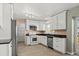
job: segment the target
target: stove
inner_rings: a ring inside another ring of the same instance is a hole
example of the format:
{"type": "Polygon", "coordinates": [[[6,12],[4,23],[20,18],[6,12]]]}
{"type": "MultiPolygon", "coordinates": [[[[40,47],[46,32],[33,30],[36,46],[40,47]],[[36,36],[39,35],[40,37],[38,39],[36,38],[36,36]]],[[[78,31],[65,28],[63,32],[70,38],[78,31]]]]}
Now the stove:
{"type": "Polygon", "coordinates": [[[37,37],[37,35],[30,35],[30,41],[31,45],[33,45],[38,44],[37,37]]]}

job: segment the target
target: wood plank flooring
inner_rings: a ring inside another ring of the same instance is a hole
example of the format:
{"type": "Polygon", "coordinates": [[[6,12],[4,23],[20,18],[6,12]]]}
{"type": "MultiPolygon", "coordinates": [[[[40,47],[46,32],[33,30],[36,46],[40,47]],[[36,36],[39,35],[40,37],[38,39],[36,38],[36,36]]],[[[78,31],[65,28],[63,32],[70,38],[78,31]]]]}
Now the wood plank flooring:
{"type": "Polygon", "coordinates": [[[39,45],[28,46],[26,45],[22,42],[21,42],[17,44],[17,55],[20,56],[60,56],[64,55],[51,49],[42,45],[37,44],[39,45]]]}

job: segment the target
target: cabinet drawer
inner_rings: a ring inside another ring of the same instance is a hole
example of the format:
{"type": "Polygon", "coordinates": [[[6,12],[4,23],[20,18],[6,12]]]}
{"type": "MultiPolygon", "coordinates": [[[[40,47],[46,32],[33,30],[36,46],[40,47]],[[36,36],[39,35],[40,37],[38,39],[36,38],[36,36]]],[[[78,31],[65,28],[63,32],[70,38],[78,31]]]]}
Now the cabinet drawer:
{"type": "Polygon", "coordinates": [[[53,48],[58,51],[64,53],[66,52],[66,38],[54,38],[53,41],[53,48]]]}
{"type": "Polygon", "coordinates": [[[59,51],[59,47],[56,43],[56,45],[53,45],[53,48],[58,51],[59,51]]]}

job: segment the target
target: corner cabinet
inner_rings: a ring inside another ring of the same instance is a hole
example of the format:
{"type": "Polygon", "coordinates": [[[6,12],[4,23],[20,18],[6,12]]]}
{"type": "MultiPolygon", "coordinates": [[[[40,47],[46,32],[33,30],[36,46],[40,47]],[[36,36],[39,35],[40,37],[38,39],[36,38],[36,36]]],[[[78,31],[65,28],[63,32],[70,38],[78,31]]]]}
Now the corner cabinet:
{"type": "Polygon", "coordinates": [[[47,36],[37,36],[38,43],[40,43],[46,46],[47,46],[47,36]]]}
{"type": "Polygon", "coordinates": [[[41,36],[41,44],[45,45],[46,47],[47,45],[47,36],[41,36]]]}

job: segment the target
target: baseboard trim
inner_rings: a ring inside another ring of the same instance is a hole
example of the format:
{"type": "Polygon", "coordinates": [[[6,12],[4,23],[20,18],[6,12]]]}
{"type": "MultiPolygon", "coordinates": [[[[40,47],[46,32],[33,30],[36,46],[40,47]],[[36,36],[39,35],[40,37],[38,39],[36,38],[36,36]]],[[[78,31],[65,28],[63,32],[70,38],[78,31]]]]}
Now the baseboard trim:
{"type": "Polygon", "coordinates": [[[70,53],[72,52],[67,52],[67,54],[72,55],[76,54],[74,52],[70,53]]]}

